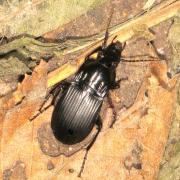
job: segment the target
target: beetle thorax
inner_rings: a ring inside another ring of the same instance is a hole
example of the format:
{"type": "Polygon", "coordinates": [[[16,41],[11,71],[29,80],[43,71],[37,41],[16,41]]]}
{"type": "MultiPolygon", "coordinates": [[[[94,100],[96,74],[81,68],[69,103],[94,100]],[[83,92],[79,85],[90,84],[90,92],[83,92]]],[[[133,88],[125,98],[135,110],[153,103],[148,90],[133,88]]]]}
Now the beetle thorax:
{"type": "Polygon", "coordinates": [[[110,80],[110,74],[109,69],[105,67],[101,64],[92,64],[82,70],[75,78],[77,83],[82,85],[82,88],[84,88],[91,93],[93,93],[98,96],[100,97],[104,97],[106,94],[109,88],[110,80]],[[78,78],[78,82],[77,80],[78,78]]]}

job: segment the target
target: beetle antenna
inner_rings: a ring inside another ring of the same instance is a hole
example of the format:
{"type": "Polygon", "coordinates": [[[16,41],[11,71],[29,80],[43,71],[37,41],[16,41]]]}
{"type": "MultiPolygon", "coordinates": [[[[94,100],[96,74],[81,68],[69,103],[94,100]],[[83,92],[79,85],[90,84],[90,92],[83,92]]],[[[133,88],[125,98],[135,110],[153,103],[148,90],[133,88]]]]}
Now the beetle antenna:
{"type": "Polygon", "coordinates": [[[124,59],[122,57],[121,61],[124,62],[144,62],[157,61],[164,61],[164,59],[156,59],[158,58],[154,59],[153,58],[151,59],[144,59],[138,60],[124,59]]]}
{"type": "Polygon", "coordinates": [[[107,41],[109,36],[109,32],[108,31],[111,21],[113,15],[114,9],[111,5],[111,10],[110,15],[108,19],[108,21],[105,34],[104,41],[102,45],[102,49],[105,49],[107,46],[107,41]]]}

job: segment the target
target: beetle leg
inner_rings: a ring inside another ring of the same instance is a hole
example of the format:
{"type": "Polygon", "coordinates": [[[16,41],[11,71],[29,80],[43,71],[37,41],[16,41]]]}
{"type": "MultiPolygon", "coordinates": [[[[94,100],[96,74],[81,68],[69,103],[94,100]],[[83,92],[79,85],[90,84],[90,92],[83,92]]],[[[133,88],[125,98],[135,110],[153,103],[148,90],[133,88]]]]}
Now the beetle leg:
{"type": "MultiPolygon", "coordinates": [[[[107,96],[108,102],[110,106],[111,110],[112,108],[113,114],[113,119],[111,124],[110,127],[111,129],[113,126],[113,125],[115,122],[117,118],[116,119],[117,115],[117,114],[115,110],[115,105],[114,107],[113,101],[110,95],[110,93],[108,93],[107,96]]],[[[121,81],[128,80],[128,77],[123,77],[125,78],[122,78],[117,81],[113,81],[112,86],[111,84],[111,89],[118,89],[120,86],[121,81]]]]}
{"type": "Polygon", "coordinates": [[[113,82],[111,86],[111,89],[116,89],[120,88],[120,81],[122,80],[118,80],[118,81],[113,82]]]}
{"type": "Polygon", "coordinates": [[[91,148],[94,144],[102,128],[102,123],[100,119],[100,117],[98,117],[96,125],[98,130],[96,134],[92,140],[86,148],[86,150],[83,160],[80,171],[78,175],[78,177],[81,177],[81,175],[83,172],[85,165],[85,163],[87,159],[88,153],[91,148]]]}
{"type": "Polygon", "coordinates": [[[114,123],[115,123],[117,115],[117,114],[115,110],[115,105],[114,107],[113,101],[109,93],[108,92],[107,99],[109,104],[111,109],[112,109],[113,113],[113,118],[111,123],[109,127],[112,128],[114,123]]]}
{"type": "Polygon", "coordinates": [[[128,77],[124,77],[116,81],[114,81],[111,85],[111,89],[116,89],[120,88],[120,85],[121,81],[128,80],[128,77]]]}
{"type": "Polygon", "coordinates": [[[52,88],[48,94],[50,97],[52,94],[53,98],[51,105],[56,105],[57,102],[59,98],[58,98],[61,92],[67,88],[70,84],[70,83],[66,81],[62,81],[64,82],[59,83],[52,88]]]}
{"type": "Polygon", "coordinates": [[[59,96],[63,89],[64,89],[70,84],[67,82],[62,82],[56,85],[50,90],[48,94],[45,98],[44,102],[41,105],[39,109],[39,112],[36,114],[31,118],[28,120],[33,120],[37,117],[42,113],[47,110],[50,106],[55,105],[57,101],[59,96]],[[46,104],[52,95],[53,97],[51,103],[46,106],[46,104]]]}

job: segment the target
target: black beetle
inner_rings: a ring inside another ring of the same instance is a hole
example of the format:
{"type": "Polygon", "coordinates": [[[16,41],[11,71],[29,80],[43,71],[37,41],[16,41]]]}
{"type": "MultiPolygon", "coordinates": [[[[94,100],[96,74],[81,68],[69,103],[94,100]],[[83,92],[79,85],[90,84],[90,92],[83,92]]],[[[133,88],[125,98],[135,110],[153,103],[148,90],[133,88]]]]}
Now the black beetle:
{"type": "Polygon", "coordinates": [[[112,15],[111,13],[107,27],[103,44],[97,49],[93,53],[97,52],[97,59],[95,60],[91,59],[91,54],[87,57],[85,62],[76,74],[74,78],[67,87],[62,94],[58,100],[55,106],[52,116],[51,122],[51,126],[53,133],[57,140],[67,145],[73,145],[80,142],[88,136],[95,125],[98,127],[98,131],[92,140],[86,148],[86,152],[79,175],[80,178],[82,172],[84,168],[86,158],[89,150],[95,141],[101,129],[102,125],[101,121],[99,117],[100,110],[104,99],[108,94],[109,90],[117,87],[116,76],[116,68],[121,59],[121,54],[124,47],[119,41],[114,42],[114,38],[109,45],[107,45],[108,33],[108,29],[112,15]]]}
{"type": "MultiPolygon", "coordinates": [[[[114,89],[117,84],[115,80],[116,76],[116,68],[121,58],[121,53],[124,48],[119,41],[113,42],[114,38],[111,43],[107,47],[108,30],[113,13],[113,9],[111,9],[111,13],[108,21],[104,40],[103,45],[93,52],[97,52],[97,61],[91,59],[90,56],[87,57],[85,62],[81,67],[70,84],[63,93],[55,106],[52,116],[51,123],[51,127],[53,131],[54,136],[61,142],[68,145],[72,145],[80,142],[88,136],[95,124],[97,124],[99,128],[98,134],[101,128],[101,123],[99,120],[99,113],[104,99],[110,89],[114,89]]],[[[94,141],[91,142],[88,148],[89,148],[94,141]]]]}
{"type": "Polygon", "coordinates": [[[115,88],[116,83],[115,80],[115,72],[117,65],[120,61],[121,53],[123,48],[121,43],[117,41],[112,43],[106,47],[107,46],[102,46],[98,52],[97,59],[96,61],[89,58],[88,57],[86,61],[79,70],[72,81],[70,83],[69,87],[65,90],[60,98],[57,103],[53,112],[51,123],[52,130],[56,138],[63,143],[69,145],[81,142],[91,131],[93,127],[97,122],[99,114],[103,101],[109,90],[115,88]]]}
{"type": "MultiPolygon", "coordinates": [[[[119,62],[124,60],[121,55],[122,52],[126,44],[122,45],[119,41],[114,42],[114,40],[107,46],[108,33],[107,29],[106,31],[104,42],[101,47],[100,47],[92,53],[98,52],[96,61],[91,58],[91,54],[87,57],[85,62],[78,71],[73,79],[68,86],[64,91],[58,100],[55,106],[52,116],[51,122],[51,126],[53,133],[57,140],[66,145],[73,145],[82,141],[88,136],[95,125],[99,126],[98,127],[98,131],[94,138],[88,145],[86,148],[86,152],[79,176],[81,176],[84,166],[88,151],[90,149],[94,142],[101,129],[101,123],[99,117],[100,110],[104,99],[108,94],[109,90],[117,88],[116,75],[116,68],[119,62]]],[[[124,61],[131,62],[136,62],[136,60],[132,61],[128,60],[124,61]]],[[[111,128],[114,122],[111,123],[111,128]]]]}

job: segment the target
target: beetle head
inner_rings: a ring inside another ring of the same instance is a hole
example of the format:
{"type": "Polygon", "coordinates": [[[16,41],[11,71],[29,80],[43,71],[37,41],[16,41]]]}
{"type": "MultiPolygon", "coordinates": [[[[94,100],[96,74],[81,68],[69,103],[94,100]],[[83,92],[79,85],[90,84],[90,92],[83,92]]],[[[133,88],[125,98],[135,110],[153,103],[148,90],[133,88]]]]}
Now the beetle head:
{"type": "Polygon", "coordinates": [[[119,63],[121,58],[121,54],[123,49],[122,43],[121,43],[118,41],[114,42],[113,42],[104,49],[101,49],[103,50],[99,52],[98,56],[99,62],[109,67],[110,67],[115,63],[119,63]]]}

